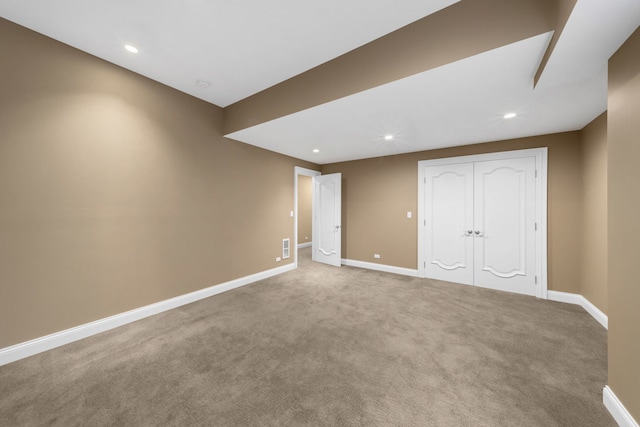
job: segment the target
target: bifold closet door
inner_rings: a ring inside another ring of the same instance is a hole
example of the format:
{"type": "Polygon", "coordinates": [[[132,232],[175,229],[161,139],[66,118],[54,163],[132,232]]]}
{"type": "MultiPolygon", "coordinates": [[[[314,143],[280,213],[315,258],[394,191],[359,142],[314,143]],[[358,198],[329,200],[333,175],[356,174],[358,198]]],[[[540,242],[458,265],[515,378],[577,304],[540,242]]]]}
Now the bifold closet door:
{"type": "Polygon", "coordinates": [[[474,163],[474,285],[529,295],[535,295],[535,250],[535,157],[520,158],[478,162],[474,163]]]}
{"type": "Polygon", "coordinates": [[[472,285],[474,278],[473,265],[474,261],[473,214],[473,186],[474,174],[473,163],[459,163],[425,168],[425,215],[426,237],[425,248],[427,276],[431,278],[465,284],[472,285]]]}

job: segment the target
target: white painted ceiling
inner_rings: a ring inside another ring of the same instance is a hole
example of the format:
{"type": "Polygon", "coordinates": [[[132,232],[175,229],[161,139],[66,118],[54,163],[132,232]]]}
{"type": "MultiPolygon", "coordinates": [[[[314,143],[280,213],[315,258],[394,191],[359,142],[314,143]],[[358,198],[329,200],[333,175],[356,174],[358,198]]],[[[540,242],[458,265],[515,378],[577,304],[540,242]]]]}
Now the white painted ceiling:
{"type": "Polygon", "coordinates": [[[591,79],[575,81],[557,87],[533,89],[533,76],[552,34],[548,33],[450,64],[410,77],[231,134],[231,138],[321,164],[372,157],[514,138],[525,135],[546,134],[582,128],[606,109],[607,91],[606,67],[591,79]],[[502,119],[506,112],[516,112],[518,117],[508,120],[502,119]],[[385,135],[394,135],[394,140],[385,140],[385,135]],[[321,151],[316,154],[312,152],[315,147],[321,151]]]}
{"type": "MultiPolygon", "coordinates": [[[[552,33],[544,34],[507,46],[228,135],[237,140],[319,164],[580,129],[606,110],[607,90],[606,61],[640,24],[640,0],[579,0],[535,89],[532,81],[552,33]],[[502,114],[513,111],[519,115],[506,121],[502,114]],[[394,134],[393,141],[384,140],[386,134],[394,134]]],[[[307,70],[456,2],[456,0],[375,0],[304,2],[297,0],[101,0],[0,0],[0,16],[189,94],[223,107],[307,70]],[[125,42],[139,47],[137,56],[123,50],[125,42]],[[209,88],[198,87],[197,80],[212,82],[209,88]]]]}
{"type": "Polygon", "coordinates": [[[219,106],[224,107],[334,58],[454,3],[460,0],[333,0],[311,1],[288,0],[0,0],[0,16],[57,40],[219,106]],[[137,46],[139,53],[134,55],[122,49],[125,44],[137,46]],[[197,86],[199,80],[211,82],[209,89],[197,86]]]}
{"type": "Polygon", "coordinates": [[[231,138],[295,157],[321,164],[561,132],[580,130],[607,109],[607,60],[640,24],[640,0],[579,0],[535,89],[533,80],[553,33],[525,40],[313,108],[230,134],[231,138]],[[503,119],[503,114],[515,111],[519,116],[508,120],[503,119]],[[385,135],[394,135],[394,140],[386,141],[385,135]]]}

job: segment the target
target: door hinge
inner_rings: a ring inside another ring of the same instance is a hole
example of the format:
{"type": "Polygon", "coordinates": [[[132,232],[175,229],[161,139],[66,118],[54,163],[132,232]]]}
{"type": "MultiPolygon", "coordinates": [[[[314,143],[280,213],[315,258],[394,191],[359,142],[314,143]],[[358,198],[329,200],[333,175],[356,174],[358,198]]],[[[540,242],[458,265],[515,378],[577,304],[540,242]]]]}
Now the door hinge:
{"type": "Polygon", "coordinates": [[[538,173],[537,168],[535,171],[534,177],[536,177],[537,179],[538,173]]]}
{"type": "Polygon", "coordinates": [[[538,280],[537,276],[534,276],[534,279],[536,286],[538,282],[538,280]]]}
{"type": "Polygon", "coordinates": [[[426,261],[424,261],[423,264],[423,268],[426,268],[426,261]]]}
{"type": "Polygon", "coordinates": [[[427,182],[426,177],[424,177],[424,184],[428,183],[427,182]]]}
{"type": "Polygon", "coordinates": [[[423,225],[426,226],[426,219],[423,220],[423,225]]]}
{"type": "Polygon", "coordinates": [[[535,229],[536,232],[538,228],[537,225],[537,221],[535,224],[534,230],[535,229]]]}

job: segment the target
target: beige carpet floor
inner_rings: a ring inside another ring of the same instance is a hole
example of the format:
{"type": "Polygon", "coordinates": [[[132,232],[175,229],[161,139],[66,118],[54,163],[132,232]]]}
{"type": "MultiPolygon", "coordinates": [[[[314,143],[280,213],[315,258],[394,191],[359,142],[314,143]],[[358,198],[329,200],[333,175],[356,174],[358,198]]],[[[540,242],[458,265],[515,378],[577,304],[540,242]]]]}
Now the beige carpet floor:
{"type": "Polygon", "coordinates": [[[309,249],[301,251],[300,269],[241,288],[32,357],[0,367],[0,426],[106,426],[274,426],[616,426],[602,403],[602,389],[607,381],[607,331],[578,306],[539,300],[529,297],[453,284],[346,267],[337,268],[309,262],[309,249]]]}

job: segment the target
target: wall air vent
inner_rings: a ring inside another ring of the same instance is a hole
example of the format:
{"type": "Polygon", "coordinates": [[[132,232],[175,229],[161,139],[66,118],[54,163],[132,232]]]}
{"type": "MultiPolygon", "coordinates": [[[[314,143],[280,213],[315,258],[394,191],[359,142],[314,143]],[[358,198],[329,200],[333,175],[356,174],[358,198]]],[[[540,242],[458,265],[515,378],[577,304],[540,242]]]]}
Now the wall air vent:
{"type": "Polygon", "coordinates": [[[290,256],[290,239],[288,238],[284,239],[283,238],[282,253],[282,258],[285,259],[289,258],[290,256]]]}

